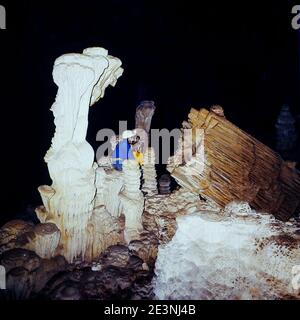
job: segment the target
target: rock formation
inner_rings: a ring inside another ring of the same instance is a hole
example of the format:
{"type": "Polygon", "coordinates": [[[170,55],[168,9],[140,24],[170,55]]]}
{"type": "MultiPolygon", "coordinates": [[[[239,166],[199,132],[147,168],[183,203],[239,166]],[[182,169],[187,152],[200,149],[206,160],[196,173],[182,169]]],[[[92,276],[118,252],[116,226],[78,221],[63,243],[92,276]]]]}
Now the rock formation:
{"type": "MultiPolygon", "coordinates": [[[[193,157],[194,160],[187,163],[180,163],[180,155],[175,154],[174,158],[170,160],[168,170],[181,186],[208,199],[214,200],[219,205],[224,207],[230,202],[235,200],[246,201],[255,209],[275,215],[278,219],[287,220],[294,214],[300,212],[300,173],[289,164],[283,161],[279,155],[266,146],[235,126],[223,117],[214,112],[203,109],[198,110],[192,109],[189,115],[189,122],[192,129],[193,143],[195,147],[197,136],[204,134],[203,144],[205,157],[193,157]],[[197,128],[204,133],[197,133],[197,128]]],[[[193,150],[197,150],[194,146],[193,150]]]]}
{"type": "Polygon", "coordinates": [[[171,192],[171,179],[169,174],[165,174],[161,176],[159,180],[159,193],[165,195],[170,194],[171,192]]]}
{"type": "MultiPolygon", "coordinates": [[[[103,48],[88,48],[81,54],[64,55],[56,60],[53,75],[58,88],[58,95],[52,108],[55,118],[56,131],[50,149],[45,157],[53,184],[39,188],[43,203],[36,211],[41,223],[36,225],[19,220],[11,221],[0,228],[0,264],[5,268],[8,293],[15,299],[45,298],[54,300],[107,299],[154,299],[153,287],[157,298],[170,299],[249,299],[300,298],[293,290],[298,275],[300,244],[299,223],[295,218],[284,224],[268,214],[258,213],[252,208],[260,208],[285,221],[294,212],[300,211],[299,198],[300,179],[294,163],[282,161],[277,154],[237,128],[225,119],[222,107],[213,105],[211,112],[192,110],[188,122],[184,121],[178,149],[168,164],[168,169],[181,186],[170,192],[170,175],[163,175],[159,182],[160,195],[157,191],[154,149],[135,144],[136,148],[145,154],[145,164],[140,166],[136,160],[124,160],[123,171],[113,170],[109,156],[103,157],[95,164],[93,150],[86,140],[89,107],[101,99],[108,84],[114,85],[122,72],[120,60],[110,57],[103,48]],[[153,282],[154,268],[157,278],[153,282]]],[[[137,108],[136,127],[145,131],[148,136],[155,107],[152,102],[144,102],[137,108]]],[[[111,144],[115,146],[120,137],[111,138],[111,144]]]]}
{"type": "Polygon", "coordinates": [[[33,224],[20,220],[13,220],[4,225],[0,230],[0,254],[9,250],[16,248],[20,248],[30,250],[35,252],[42,258],[50,259],[52,257],[57,253],[57,249],[59,244],[60,236],[60,232],[56,225],[49,223],[39,224],[34,226],[33,224]]]}
{"type": "Polygon", "coordinates": [[[292,115],[291,113],[288,105],[284,105],[281,110],[279,115],[277,119],[276,127],[277,133],[276,147],[277,151],[282,152],[289,151],[294,148],[297,140],[297,134],[295,126],[296,121],[292,115]]]}
{"type": "MultiPolygon", "coordinates": [[[[4,252],[17,247],[21,247],[23,243],[25,242],[21,239],[28,238],[25,236],[31,234],[33,239],[33,232],[32,232],[34,227],[32,223],[30,223],[20,220],[13,220],[3,225],[0,229],[0,254],[4,252]]],[[[26,239],[25,244],[25,246],[28,242],[26,239]]]]}
{"type": "Polygon", "coordinates": [[[87,227],[88,233],[88,244],[85,256],[85,261],[93,261],[98,258],[100,254],[106,250],[109,247],[113,245],[124,244],[124,223],[121,217],[112,216],[103,205],[95,209],[87,227]]]}
{"type": "Polygon", "coordinates": [[[79,266],[65,272],[61,272],[51,279],[41,292],[41,296],[45,297],[52,300],[100,300],[119,299],[134,300],[149,299],[153,299],[153,288],[151,282],[153,271],[143,269],[143,264],[142,260],[130,252],[126,246],[111,246],[104,252],[99,259],[100,270],[93,270],[89,267],[79,266]]]}
{"type": "Polygon", "coordinates": [[[176,222],[176,218],[181,215],[190,214],[197,211],[202,208],[203,202],[200,201],[199,196],[184,189],[180,187],[180,189],[167,196],[163,195],[158,195],[151,197],[147,197],[145,203],[145,210],[143,216],[143,224],[144,228],[149,234],[147,235],[150,240],[152,238],[151,234],[154,234],[156,239],[158,240],[160,244],[164,244],[171,240],[175,233],[177,228],[176,222]]]}
{"type": "Polygon", "coordinates": [[[119,217],[121,214],[121,204],[119,194],[122,189],[124,185],[123,173],[112,169],[105,170],[104,168],[100,167],[96,170],[96,179],[97,193],[95,201],[95,207],[103,205],[107,210],[113,217],[119,217]]]}
{"type": "Polygon", "coordinates": [[[141,183],[141,172],[138,163],[134,160],[125,160],[123,163],[124,187],[124,190],[120,193],[120,197],[122,205],[122,211],[125,217],[125,239],[128,243],[132,240],[138,239],[140,233],[143,229],[142,224],[142,214],[144,210],[144,197],[140,189],[141,183]]]}
{"type": "Polygon", "coordinates": [[[51,259],[41,259],[35,252],[19,248],[9,250],[0,255],[0,265],[4,266],[7,274],[7,288],[12,295],[12,299],[28,299],[32,294],[40,292],[44,287],[51,277],[63,270],[65,270],[67,266],[65,259],[61,256],[57,256],[51,259]]]}
{"type": "Polygon", "coordinates": [[[151,126],[152,118],[154,114],[156,108],[153,101],[143,101],[138,107],[136,111],[136,128],[145,130],[147,134],[149,134],[151,126]]]}
{"type": "Polygon", "coordinates": [[[275,220],[272,216],[259,214],[252,212],[247,215],[242,205],[243,214],[233,215],[229,217],[223,217],[218,214],[214,215],[203,211],[198,213],[177,218],[178,229],[172,241],[159,249],[155,270],[156,278],[154,282],[156,299],[210,300],[214,299],[228,300],[289,299],[295,299],[300,298],[292,286],[292,268],[300,262],[300,243],[295,234],[296,225],[287,226],[283,223],[275,220]]]}
{"type": "Polygon", "coordinates": [[[33,228],[34,236],[34,240],[28,243],[30,244],[29,248],[33,251],[37,253],[41,258],[49,259],[55,256],[56,250],[59,244],[60,238],[60,231],[55,224],[51,223],[46,223],[37,225],[33,228]]]}
{"type": "Polygon", "coordinates": [[[143,168],[142,166],[143,177],[143,181],[142,190],[147,196],[151,196],[152,195],[157,194],[157,179],[155,164],[155,152],[154,148],[148,147],[145,153],[145,160],[143,168]]]}
{"type": "Polygon", "coordinates": [[[102,97],[107,86],[114,85],[122,72],[120,60],[110,56],[104,48],[88,48],[81,54],[70,54],[64,55],[55,61],[53,74],[54,80],[58,87],[58,94],[52,109],[55,119],[56,130],[51,147],[47,153],[45,159],[48,165],[49,172],[53,183],[51,187],[43,186],[39,188],[45,209],[38,209],[37,214],[41,222],[50,222],[56,224],[61,232],[62,254],[70,261],[79,256],[84,256],[88,245],[87,227],[94,208],[94,201],[96,192],[95,179],[94,152],[86,140],[89,107],[102,97]]]}

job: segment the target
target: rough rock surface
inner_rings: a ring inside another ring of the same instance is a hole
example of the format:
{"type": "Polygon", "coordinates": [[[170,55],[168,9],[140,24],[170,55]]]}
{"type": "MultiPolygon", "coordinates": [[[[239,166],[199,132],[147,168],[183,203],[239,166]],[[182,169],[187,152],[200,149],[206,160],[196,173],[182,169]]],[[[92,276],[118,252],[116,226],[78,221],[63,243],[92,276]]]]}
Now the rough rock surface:
{"type": "Polygon", "coordinates": [[[105,251],[99,259],[98,263],[100,267],[98,271],[94,271],[90,266],[84,266],[82,263],[77,266],[70,266],[69,270],[58,274],[49,281],[47,285],[41,293],[41,296],[55,300],[87,300],[132,299],[153,299],[153,290],[152,283],[153,269],[144,270],[143,265],[143,261],[138,257],[131,254],[126,246],[112,246],[105,251]]]}
{"type": "Polygon", "coordinates": [[[4,266],[7,274],[6,285],[7,283],[7,289],[10,293],[11,297],[15,299],[27,299],[31,296],[40,291],[51,278],[53,276],[67,267],[67,264],[65,260],[62,256],[58,256],[50,260],[42,259],[35,253],[25,249],[17,248],[4,252],[0,257],[0,265],[4,266]]]}
{"type": "Polygon", "coordinates": [[[173,240],[159,249],[155,270],[156,278],[154,282],[156,298],[161,299],[283,299],[300,298],[292,286],[292,269],[300,263],[300,242],[297,233],[297,223],[293,223],[289,226],[268,216],[251,212],[246,213],[244,204],[242,204],[242,212],[229,210],[226,217],[210,212],[200,212],[177,218],[178,228],[173,240]]]}
{"type": "MultiPolygon", "coordinates": [[[[79,300],[90,299],[152,299],[156,298],[171,299],[293,299],[300,298],[293,289],[291,280],[297,281],[298,272],[296,268],[299,264],[300,221],[292,220],[287,223],[282,223],[268,215],[258,214],[245,202],[231,202],[223,209],[211,201],[201,199],[196,195],[181,188],[168,195],[156,195],[146,198],[145,210],[142,216],[143,231],[139,234],[139,239],[135,239],[126,244],[122,235],[125,227],[125,218],[122,214],[119,218],[112,217],[103,206],[98,207],[94,216],[99,218],[89,225],[92,235],[97,234],[97,238],[89,239],[97,252],[100,247],[105,251],[94,261],[78,259],[69,265],[61,255],[50,259],[43,259],[33,252],[22,248],[7,250],[0,256],[0,264],[4,265],[7,271],[8,293],[0,298],[23,299],[79,300]],[[154,269],[157,276],[153,281],[154,269]]],[[[21,233],[21,238],[27,238],[26,233],[21,233]]],[[[26,230],[30,235],[33,226],[26,230]]]]}
{"type": "Polygon", "coordinates": [[[151,233],[154,233],[157,239],[162,243],[166,243],[170,241],[174,235],[177,227],[176,220],[177,216],[193,213],[201,208],[201,206],[206,204],[205,200],[201,202],[199,196],[180,188],[172,193],[171,195],[156,195],[146,199],[145,207],[145,211],[143,215],[143,225],[145,230],[151,233]]]}
{"type": "Polygon", "coordinates": [[[20,220],[13,220],[3,225],[0,229],[0,254],[6,251],[14,248],[21,247],[27,243],[28,243],[27,237],[28,238],[32,238],[34,237],[33,232],[34,225],[31,223],[20,220]]]}

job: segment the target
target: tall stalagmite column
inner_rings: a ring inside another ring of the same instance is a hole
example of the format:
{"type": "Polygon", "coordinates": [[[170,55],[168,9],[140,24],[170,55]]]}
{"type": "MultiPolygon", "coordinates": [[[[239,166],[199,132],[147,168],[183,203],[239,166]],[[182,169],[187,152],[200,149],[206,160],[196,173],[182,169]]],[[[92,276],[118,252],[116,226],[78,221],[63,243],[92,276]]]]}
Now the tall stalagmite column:
{"type": "Polygon", "coordinates": [[[51,178],[53,182],[52,187],[42,185],[39,189],[45,208],[36,209],[40,222],[54,222],[61,231],[61,240],[62,254],[70,261],[79,256],[84,256],[87,246],[87,226],[94,207],[94,200],[96,191],[95,180],[94,151],[86,140],[89,108],[103,96],[106,88],[110,85],[115,85],[117,80],[122,74],[121,61],[116,58],[109,56],[107,51],[102,48],[88,48],[81,54],[67,54],[62,56],[55,61],[53,76],[54,80],[58,87],[58,94],[52,108],[55,119],[56,130],[51,147],[45,157],[51,178]]]}

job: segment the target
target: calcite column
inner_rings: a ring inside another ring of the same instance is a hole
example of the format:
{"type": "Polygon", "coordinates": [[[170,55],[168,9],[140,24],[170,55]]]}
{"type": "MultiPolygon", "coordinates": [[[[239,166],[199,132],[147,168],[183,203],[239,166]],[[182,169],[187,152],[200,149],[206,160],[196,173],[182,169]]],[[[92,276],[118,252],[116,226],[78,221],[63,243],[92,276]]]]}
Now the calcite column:
{"type": "Polygon", "coordinates": [[[121,214],[121,205],[119,197],[119,193],[124,185],[123,178],[123,173],[116,170],[109,170],[106,172],[104,168],[99,167],[96,171],[96,179],[97,195],[95,201],[95,208],[99,206],[104,206],[112,216],[118,218],[121,214]]]}
{"type": "Polygon", "coordinates": [[[157,176],[155,166],[155,152],[153,148],[150,147],[146,149],[145,156],[145,162],[143,168],[143,182],[142,191],[146,193],[148,197],[156,194],[158,193],[157,188],[157,176]]]}
{"type": "Polygon", "coordinates": [[[134,160],[125,160],[123,163],[124,187],[124,190],[120,193],[120,197],[122,205],[123,213],[125,216],[125,239],[127,243],[133,240],[139,239],[139,233],[143,230],[142,223],[142,216],[144,208],[144,197],[140,189],[141,181],[141,172],[138,163],[134,160]]]}
{"type": "Polygon", "coordinates": [[[44,158],[48,165],[49,172],[53,183],[51,187],[43,186],[39,188],[45,208],[36,210],[41,222],[52,222],[56,224],[61,232],[62,253],[68,261],[72,262],[74,258],[79,256],[83,257],[87,247],[87,225],[93,211],[96,191],[95,180],[94,151],[86,140],[89,107],[100,99],[108,85],[115,85],[118,77],[122,74],[121,61],[108,55],[107,51],[102,48],[88,48],[81,54],[71,54],[63,55],[55,61],[53,76],[54,80],[58,87],[58,94],[52,109],[55,119],[56,130],[51,147],[44,158]]]}

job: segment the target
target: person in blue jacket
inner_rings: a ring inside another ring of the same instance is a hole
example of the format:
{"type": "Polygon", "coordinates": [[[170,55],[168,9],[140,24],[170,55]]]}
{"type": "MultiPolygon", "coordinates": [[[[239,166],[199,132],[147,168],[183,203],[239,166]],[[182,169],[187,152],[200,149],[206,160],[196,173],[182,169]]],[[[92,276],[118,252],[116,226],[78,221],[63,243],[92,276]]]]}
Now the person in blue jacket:
{"type": "Polygon", "coordinates": [[[115,149],[112,154],[112,163],[114,168],[119,171],[122,171],[123,167],[123,161],[128,159],[131,160],[135,160],[135,159],[131,145],[128,139],[132,138],[136,136],[136,132],[128,130],[123,132],[122,136],[122,140],[118,143],[115,149]]]}

